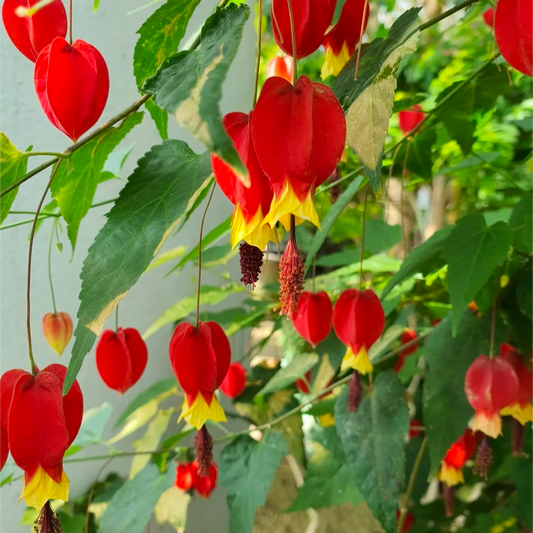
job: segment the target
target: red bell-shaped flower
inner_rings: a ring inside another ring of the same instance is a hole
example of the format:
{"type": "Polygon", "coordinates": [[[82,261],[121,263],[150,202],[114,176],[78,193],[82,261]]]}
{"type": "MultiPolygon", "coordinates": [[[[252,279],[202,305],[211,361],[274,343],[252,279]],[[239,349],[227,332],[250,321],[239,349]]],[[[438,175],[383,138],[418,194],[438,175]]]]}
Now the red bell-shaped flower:
{"type": "Polygon", "coordinates": [[[385,323],[385,316],[383,308],[379,299],[373,291],[368,289],[362,292],[355,289],[348,289],[342,293],[334,308],[333,315],[333,327],[338,337],[348,348],[340,369],[352,368],[363,374],[370,372],[374,369],[368,357],[368,350],[379,338],[383,331],[385,323]]]}
{"type": "Polygon", "coordinates": [[[496,42],[502,55],[511,67],[529,76],[533,76],[533,2],[530,0],[499,0],[497,4],[494,19],[494,26],[496,42]]]}
{"type": "MultiPolygon", "coordinates": [[[[405,358],[415,352],[419,347],[418,343],[412,345],[400,352],[398,359],[394,368],[394,372],[399,372],[403,367],[405,362],[405,358]]],[[[401,344],[403,345],[408,343],[414,340],[417,336],[414,330],[407,329],[407,330],[402,331],[401,338],[401,344]]]]}
{"type": "Polygon", "coordinates": [[[231,360],[231,350],[228,338],[219,324],[212,322],[200,322],[197,328],[189,323],[181,323],[176,327],[170,343],[169,351],[172,368],[181,387],[185,393],[185,398],[180,416],[197,429],[201,429],[207,419],[219,422],[226,420],[225,414],[215,395],[215,391],[219,388],[227,374],[231,360]]]}
{"type": "Polygon", "coordinates": [[[82,40],[76,40],[71,46],[65,39],[58,37],[40,53],[35,65],[34,78],[36,92],[42,108],[51,123],[70,138],[74,142],[95,124],[103,112],[109,94],[109,73],[104,59],[96,48],[82,40]]]}
{"type": "Polygon", "coordinates": [[[198,473],[198,465],[196,460],[192,464],[195,469],[196,473],[194,477],[193,486],[199,495],[204,498],[208,498],[213,490],[216,488],[217,479],[218,475],[218,469],[216,464],[212,461],[209,470],[209,475],[201,477],[198,473]]]}
{"type": "Polygon", "coordinates": [[[465,394],[470,404],[475,411],[475,417],[471,427],[473,431],[480,431],[491,437],[495,438],[501,434],[501,421],[500,410],[518,401],[518,378],[511,364],[503,358],[498,356],[491,358],[481,354],[470,366],[465,376],[465,394]]]}
{"type": "Polygon", "coordinates": [[[253,115],[252,124],[252,137],[259,163],[270,180],[274,196],[270,210],[264,221],[274,227],[279,220],[288,231],[290,227],[290,215],[295,215],[297,224],[307,220],[319,227],[319,220],[314,204],[315,189],[332,174],[342,156],[346,138],[346,124],[342,109],[331,89],[321,84],[311,82],[307,76],[301,76],[294,87],[287,81],[277,77],[268,79],[264,85],[253,115]]]}
{"type": "Polygon", "coordinates": [[[332,312],[333,312],[331,300],[326,292],[322,291],[315,293],[305,291],[301,293],[298,303],[298,311],[292,314],[292,318],[293,324],[297,332],[314,347],[326,338],[331,331],[332,312]]]}
{"type": "Polygon", "coordinates": [[[267,78],[274,77],[280,77],[292,83],[293,73],[294,68],[293,65],[293,59],[288,56],[274,56],[269,62],[267,69],[267,78]]]}
{"type": "Polygon", "coordinates": [[[19,16],[16,10],[32,8],[40,0],[4,0],[2,8],[2,18],[7,34],[17,49],[30,60],[35,62],[40,52],[57,37],[65,38],[67,31],[67,18],[65,9],[61,0],[55,0],[41,8],[31,16],[19,16]]]}
{"type": "Polygon", "coordinates": [[[1,445],[3,458],[7,456],[8,449],[14,461],[24,472],[24,487],[21,495],[27,505],[40,511],[48,500],[53,499],[68,500],[69,481],[63,469],[63,456],[74,440],[80,428],[83,415],[83,396],[76,380],[66,396],[62,397],[62,388],[67,369],[63,365],[53,364],[40,371],[36,376],[22,370],[11,370],[5,373],[0,380],[0,421],[2,441],[1,445]]]}
{"type": "Polygon", "coordinates": [[[424,120],[424,114],[420,105],[413,105],[410,110],[402,111],[399,112],[399,125],[402,132],[405,135],[409,134],[412,131],[424,120]]]}
{"type": "Polygon", "coordinates": [[[346,0],[343,7],[340,17],[337,23],[325,36],[323,43],[326,53],[326,57],[321,71],[322,80],[331,75],[337,76],[349,60],[353,54],[362,34],[365,30],[369,19],[369,6],[367,5],[365,14],[365,4],[370,0],[346,0]]]}
{"type": "Polygon", "coordinates": [[[440,469],[437,474],[438,479],[450,487],[464,482],[464,478],[462,468],[472,456],[475,450],[476,443],[476,439],[471,429],[467,429],[461,437],[450,447],[441,463],[440,469]]]}
{"type": "Polygon", "coordinates": [[[73,334],[73,325],[72,320],[69,314],[64,312],[57,313],[48,313],[43,317],[42,326],[43,333],[48,343],[57,354],[57,355],[61,356],[65,348],[68,344],[73,334]]]}
{"type": "Polygon", "coordinates": [[[236,398],[241,395],[245,388],[246,384],[246,372],[241,363],[238,362],[230,365],[226,376],[220,387],[223,393],[230,398],[236,398]]]}
{"type": "Polygon", "coordinates": [[[490,8],[483,12],[483,19],[486,25],[493,29],[494,25],[494,8],[490,8]]]}
{"type": "Polygon", "coordinates": [[[106,330],[102,333],[96,348],[96,365],[101,378],[108,387],[123,394],[140,379],[147,365],[148,353],[146,345],[139,332],[133,328],[118,328],[117,332],[106,330]]]}
{"type": "Polygon", "coordinates": [[[272,192],[269,180],[260,166],[253,146],[251,134],[252,112],[248,115],[240,112],[234,112],[224,116],[223,123],[227,132],[249,173],[250,187],[246,187],[230,167],[223,160],[212,154],[212,167],[217,182],[226,196],[235,206],[231,227],[230,242],[233,248],[242,240],[262,251],[270,240],[276,242],[274,230],[264,224],[264,220],[269,210],[272,199],[272,192]]]}
{"type": "Polygon", "coordinates": [[[516,350],[515,348],[503,342],[500,351],[501,357],[510,363],[516,373],[518,380],[518,397],[516,401],[502,409],[501,414],[511,416],[523,425],[529,422],[533,421],[533,408],[532,404],[533,396],[533,374],[524,360],[516,350]]]}
{"type": "MultiPolygon", "coordinates": [[[[295,31],[296,48],[298,59],[306,57],[314,52],[320,47],[335,12],[336,0],[292,0],[291,3],[293,11],[295,31]]],[[[288,0],[273,0],[271,10],[272,27],[275,40],[279,47],[289,56],[294,56],[292,44],[292,36],[288,0]]]]}

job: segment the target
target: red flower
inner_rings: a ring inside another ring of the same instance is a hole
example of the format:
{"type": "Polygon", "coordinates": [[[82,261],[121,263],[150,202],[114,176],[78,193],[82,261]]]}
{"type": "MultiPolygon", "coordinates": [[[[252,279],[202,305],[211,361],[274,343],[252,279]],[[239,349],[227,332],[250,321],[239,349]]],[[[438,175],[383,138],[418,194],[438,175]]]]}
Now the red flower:
{"type": "Polygon", "coordinates": [[[75,142],[78,138],[95,124],[103,112],[109,92],[109,73],[104,59],[96,48],[82,40],[77,40],[71,45],[61,37],[57,37],[50,45],[43,49],[36,61],[34,75],[35,87],[40,104],[51,123],[75,142]]]}
{"type": "Polygon", "coordinates": [[[73,330],[73,325],[72,320],[69,314],[64,312],[60,312],[58,313],[48,313],[43,317],[42,326],[43,333],[48,343],[57,354],[57,355],[61,356],[65,348],[68,344],[72,336],[73,330]]]}
{"type": "MultiPolygon", "coordinates": [[[[306,57],[314,52],[320,47],[335,12],[336,0],[291,0],[294,18],[296,48],[298,59],[306,57]]],[[[273,0],[271,11],[272,27],[275,40],[279,47],[289,56],[293,56],[292,37],[288,0],[273,0]]]]}
{"type": "Polygon", "coordinates": [[[196,474],[197,467],[196,469],[192,463],[184,463],[180,462],[177,467],[176,471],[176,475],[175,486],[180,489],[186,491],[190,489],[193,485],[196,474]]]}
{"type": "Polygon", "coordinates": [[[310,392],[310,387],[309,387],[311,380],[311,376],[312,374],[310,369],[305,375],[305,379],[298,379],[294,382],[298,390],[304,394],[309,394],[310,392]]]}
{"type": "Polygon", "coordinates": [[[334,308],[333,315],[333,326],[338,337],[348,348],[340,369],[352,368],[363,374],[370,372],[374,369],[368,357],[368,350],[379,338],[383,331],[385,323],[385,315],[380,300],[372,290],[366,290],[361,292],[356,289],[348,289],[342,293],[334,308]]]}
{"type": "Polygon", "coordinates": [[[409,432],[408,434],[410,440],[411,439],[418,437],[422,434],[423,431],[423,427],[420,421],[414,419],[409,421],[409,432]]]}
{"type": "Polygon", "coordinates": [[[494,19],[494,26],[496,42],[502,55],[511,67],[529,76],[533,76],[533,2],[530,0],[499,0],[497,4],[494,19]]]}
{"type": "Polygon", "coordinates": [[[249,173],[250,187],[247,188],[230,167],[222,160],[212,153],[212,165],[216,180],[226,196],[235,206],[230,237],[231,246],[234,247],[242,240],[263,251],[269,240],[276,242],[275,231],[263,222],[269,210],[272,199],[272,192],[270,183],[258,162],[251,136],[250,129],[252,121],[252,112],[248,115],[238,112],[226,114],[223,121],[226,130],[249,173]]]}
{"type": "Polygon", "coordinates": [[[461,469],[472,456],[475,450],[476,443],[476,439],[471,429],[467,429],[461,437],[450,447],[441,463],[440,469],[437,474],[438,479],[450,487],[464,482],[464,477],[461,469]]]}
{"type": "Polygon", "coordinates": [[[424,120],[424,114],[420,105],[413,105],[410,110],[402,111],[399,112],[399,125],[402,132],[405,135],[409,134],[412,131],[424,120]]]}
{"type": "Polygon", "coordinates": [[[498,356],[491,358],[481,354],[470,366],[465,376],[465,394],[470,404],[475,411],[475,418],[471,427],[473,431],[480,431],[494,438],[501,434],[501,421],[500,410],[516,402],[518,395],[518,378],[511,364],[503,358],[498,356]]]}
{"type": "Polygon", "coordinates": [[[325,36],[323,43],[326,53],[326,57],[321,71],[322,80],[331,75],[337,76],[349,60],[353,54],[362,34],[365,30],[369,19],[369,6],[367,5],[365,14],[365,3],[370,0],[346,0],[343,7],[340,17],[336,25],[325,36]]]}
{"type": "Polygon", "coordinates": [[[235,398],[241,395],[245,388],[246,384],[246,371],[240,362],[229,365],[228,372],[220,388],[223,393],[230,398],[235,398]]]}
{"type": "Polygon", "coordinates": [[[297,224],[307,220],[319,227],[319,220],[314,204],[315,189],[332,174],[343,154],[346,136],[346,124],[342,109],[331,89],[321,84],[311,82],[307,76],[301,76],[294,87],[287,81],[277,77],[268,79],[264,85],[253,115],[252,128],[253,141],[259,163],[270,180],[274,196],[270,210],[264,221],[273,228],[279,220],[288,231],[290,227],[290,214],[295,215],[297,224]]]}
{"type": "Polygon", "coordinates": [[[301,293],[298,303],[298,311],[292,314],[292,319],[294,327],[299,334],[314,347],[326,338],[331,331],[332,323],[332,303],[327,293],[323,291],[315,293],[305,291],[301,293]]]}
{"type": "MultiPolygon", "coordinates": [[[[217,479],[218,475],[218,469],[216,464],[212,461],[209,471],[209,475],[202,477],[197,474],[194,477],[193,486],[200,496],[204,498],[208,498],[213,490],[216,488],[217,479]]],[[[196,460],[192,464],[194,468],[198,471],[198,465],[196,460]]]]}
{"type": "Polygon", "coordinates": [[[5,0],[2,9],[2,17],[7,34],[17,49],[30,60],[35,62],[42,49],[51,44],[56,37],[65,37],[67,30],[67,18],[65,9],[61,0],[55,0],[41,8],[34,14],[30,16],[20,16],[16,13],[19,8],[26,9],[33,7],[39,0],[5,0]]]}
{"type": "Polygon", "coordinates": [[[533,421],[533,409],[532,405],[533,395],[533,375],[523,358],[519,354],[514,347],[502,342],[500,353],[501,357],[510,363],[516,373],[518,380],[518,397],[515,402],[503,408],[500,415],[510,415],[522,425],[524,425],[529,422],[533,421]]]}
{"type": "Polygon", "coordinates": [[[293,59],[288,56],[274,56],[269,62],[267,69],[267,78],[274,77],[280,77],[286,80],[292,84],[293,70],[293,59]]]}
{"type": "Polygon", "coordinates": [[[494,8],[490,8],[483,12],[483,17],[485,24],[491,28],[495,27],[494,26],[494,8]]]}
{"type": "Polygon", "coordinates": [[[47,501],[51,499],[68,500],[69,481],[63,469],[64,454],[74,440],[79,430],[83,414],[83,396],[76,380],[66,396],[62,397],[62,388],[67,368],[58,364],[51,364],[36,375],[18,369],[7,371],[0,380],[0,397],[1,405],[0,416],[2,460],[2,468],[9,450],[14,461],[24,472],[23,490],[22,495],[27,505],[40,511],[47,501]]]}
{"type": "Polygon", "coordinates": [[[228,371],[231,360],[231,350],[228,338],[219,324],[212,322],[200,322],[197,328],[188,323],[181,323],[176,327],[170,343],[169,351],[172,368],[185,394],[180,420],[183,418],[197,429],[201,429],[207,419],[219,422],[226,420],[225,414],[214,393],[221,385],[228,371]]]}
{"type": "MultiPolygon", "coordinates": [[[[404,350],[400,353],[394,369],[395,372],[399,372],[403,367],[405,362],[405,358],[412,354],[419,348],[419,344],[415,343],[404,350]]],[[[401,337],[401,341],[402,345],[406,344],[414,340],[417,336],[414,330],[407,329],[402,332],[401,337]]]]}
{"type": "Polygon", "coordinates": [[[96,348],[96,365],[101,378],[108,387],[123,394],[129,389],[140,379],[147,365],[148,353],[146,345],[139,332],[133,328],[118,328],[117,332],[106,330],[102,333],[96,348]]]}
{"type": "MultiPolygon", "coordinates": [[[[405,517],[401,533],[408,533],[408,532],[414,524],[415,522],[415,517],[413,513],[407,512],[405,516],[405,517]]],[[[398,509],[396,512],[397,523],[398,521],[400,516],[400,512],[398,509]]]]}

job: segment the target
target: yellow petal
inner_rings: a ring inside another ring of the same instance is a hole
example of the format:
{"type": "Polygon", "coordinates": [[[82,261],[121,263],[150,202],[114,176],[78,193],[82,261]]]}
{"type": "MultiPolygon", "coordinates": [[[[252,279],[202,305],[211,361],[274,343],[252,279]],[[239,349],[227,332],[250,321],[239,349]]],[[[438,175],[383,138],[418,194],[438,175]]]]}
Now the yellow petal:
{"type": "Polygon", "coordinates": [[[68,501],[69,489],[69,480],[64,471],[62,473],[62,478],[59,484],[51,478],[41,466],[28,483],[24,483],[20,499],[23,498],[27,506],[35,508],[39,512],[48,500],[59,500],[68,501]]]}
{"type": "Polygon", "coordinates": [[[324,414],[319,416],[318,418],[320,423],[322,427],[327,427],[335,425],[335,421],[334,416],[330,413],[326,413],[324,414]]]}
{"type": "Polygon", "coordinates": [[[442,460],[441,466],[437,474],[437,478],[442,482],[451,487],[456,485],[460,483],[464,483],[464,478],[463,474],[462,469],[458,469],[453,466],[448,465],[442,460]]]}
{"type": "Polygon", "coordinates": [[[480,431],[490,437],[495,438],[502,434],[502,430],[501,417],[498,413],[489,418],[485,414],[481,413],[476,413],[475,417],[471,425],[472,432],[480,431]]]}
{"type": "Polygon", "coordinates": [[[326,47],[326,54],[325,61],[322,67],[321,74],[321,78],[324,80],[332,75],[337,76],[341,71],[349,60],[351,56],[346,42],[344,42],[343,46],[339,54],[337,56],[330,47],[326,47]]]}
{"type": "Polygon", "coordinates": [[[518,403],[515,403],[501,410],[501,416],[511,416],[521,423],[521,425],[525,425],[528,422],[533,422],[533,405],[529,404],[522,406],[518,403]]]}
{"type": "Polygon", "coordinates": [[[263,251],[269,241],[276,242],[275,231],[269,226],[264,223],[264,217],[260,206],[258,210],[252,219],[246,223],[240,204],[237,204],[233,215],[230,236],[230,243],[233,249],[243,240],[249,244],[258,248],[263,251]]]}
{"type": "Polygon", "coordinates": [[[373,371],[373,366],[368,356],[367,350],[363,347],[357,354],[354,354],[351,348],[348,349],[343,359],[341,366],[341,371],[350,368],[357,370],[360,374],[364,375],[373,371]]]}
{"type": "Polygon", "coordinates": [[[191,425],[197,429],[200,430],[207,420],[211,420],[215,422],[226,422],[226,417],[223,409],[214,395],[210,405],[209,406],[202,394],[199,393],[191,406],[189,406],[186,398],[184,401],[178,422],[184,419],[191,425]]]}

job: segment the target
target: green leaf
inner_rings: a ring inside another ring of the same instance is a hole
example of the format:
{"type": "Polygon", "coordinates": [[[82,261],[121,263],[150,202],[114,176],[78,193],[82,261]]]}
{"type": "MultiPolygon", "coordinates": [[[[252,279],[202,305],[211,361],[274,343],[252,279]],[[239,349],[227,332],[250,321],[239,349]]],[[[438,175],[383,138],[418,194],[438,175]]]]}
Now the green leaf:
{"type": "Polygon", "coordinates": [[[138,162],[138,166],[130,177],[113,208],[107,215],[107,221],[90,248],[81,273],[82,285],[74,345],[63,391],[68,391],[81,367],[85,358],[115,307],[137,281],[148,266],[173,230],[185,216],[202,190],[210,181],[211,166],[209,154],[197,155],[182,141],[171,140],[155,146],[138,162]]]}
{"type": "Polygon", "coordinates": [[[101,442],[106,425],[112,413],[113,409],[112,405],[106,402],[99,406],[89,409],[84,413],[81,427],[79,432],[71,447],[83,448],[83,447],[101,442]]]}
{"type": "Polygon", "coordinates": [[[205,23],[201,33],[201,44],[197,50],[180,52],[166,59],[153,77],[147,80],[143,87],[143,91],[154,96],[156,105],[175,115],[179,125],[187,128],[199,140],[231,166],[244,182],[248,182],[247,172],[222,124],[222,118],[219,106],[222,94],[222,86],[240,43],[244,26],[249,16],[250,10],[246,5],[238,6],[230,5],[223,9],[218,9],[205,23]]]}
{"type": "Polygon", "coordinates": [[[75,248],[79,226],[81,221],[90,209],[100,178],[104,165],[109,155],[135,126],[141,123],[144,113],[135,113],[124,120],[120,126],[109,129],[73,153],[70,159],[62,162],[51,186],[51,193],[57,202],[63,217],[68,225],[68,235],[73,249],[75,248]]]}
{"type": "Polygon", "coordinates": [[[159,500],[163,493],[173,485],[175,478],[175,470],[170,467],[166,473],[161,473],[155,464],[149,464],[132,480],[125,483],[114,495],[110,501],[106,510],[100,521],[98,531],[100,533],[142,533],[150,519],[159,500]]]}
{"type": "Polygon", "coordinates": [[[168,113],[164,110],[159,107],[154,103],[152,99],[150,99],[146,102],[145,106],[154,122],[162,140],[168,139],[168,113]]]}
{"type": "Polygon", "coordinates": [[[294,384],[297,379],[301,378],[312,368],[319,362],[319,356],[315,353],[307,353],[298,355],[291,360],[288,365],[280,369],[255,396],[257,397],[283,389],[294,384]]]}
{"type": "Polygon", "coordinates": [[[382,219],[368,219],[365,224],[365,251],[371,254],[375,254],[382,251],[387,251],[402,240],[402,233],[401,226],[397,225],[392,226],[388,224],[382,219]]]}
{"type": "Polygon", "coordinates": [[[336,25],[339,20],[340,16],[341,16],[342,10],[346,1],[347,0],[337,0],[336,2],[336,6],[334,16],[330,26],[332,26],[336,25]]]}
{"type": "Polygon", "coordinates": [[[395,532],[399,495],[404,483],[405,471],[405,443],[408,431],[409,415],[404,390],[393,371],[380,372],[374,383],[374,388],[366,393],[356,413],[349,412],[347,407],[348,387],[344,388],[338,398],[335,409],[335,417],[337,430],[341,439],[347,463],[357,486],[371,511],[387,533],[395,532]]]}
{"type": "Polygon", "coordinates": [[[174,528],[176,532],[180,533],[184,531],[186,524],[188,506],[192,496],[176,487],[172,487],[162,494],[154,512],[156,520],[159,525],[167,524],[174,528]]]}
{"type": "Polygon", "coordinates": [[[364,178],[360,176],[353,179],[349,186],[345,189],[341,195],[333,205],[321,223],[321,228],[315,235],[307,252],[306,268],[310,267],[313,261],[314,256],[318,252],[325,241],[333,225],[360,188],[364,178]]]}
{"type": "Polygon", "coordinates": [[[532,261],[530,259],[519,275],[517,287],[517,303],[522,313],[531,320],[533,320],[533,276],[532,261]]]}
{"type": "Polygon", "coordinates": [[[533,250],[533,200],[530,194],[521,198],[520,202],[515,206],[512,212],[511,217],[509,222],[512,230],[512,244],[518,252],[529,255],[533,250]]]}
{"type": "Polygon", "coordinates": [[[96,10],[97,12],[97,10],[99,6],[100,0],[94,0],[93,8],[95,12],[96,10]]]}
{"type": "Polygon", "coordinates": [[[188,23],[200,0],[169,0],[160,7],[146,20],[137,33],[139,37],[134,50],[133,67],[137,85],[141,87],[146,79],[154,74],[164,60],[178,51],[178,47],[185,33],[188,23]]]}
{"type": "Polygon", "coordinates": [[[415,248],[410,252],[398,271],[393,275],[381,293],[382,302],[392,290],[392,289],[404,281],[418,273],[428,274],[432,271],[442,266],[443,262],[441,255],[445,241],[452,231],[452,226],[448,226],[436,232],[430,239],[429,239],[415,248]]]}
{"type": "Polygon", "coordinates": [[[267,495],[281,461],[287,453],[287,445],[279,432],[269,432],[260,443],[247,436],[241,436],[236,438],[222,450],[219,466],[219,484],[227,488],[228,493],[227,498],[230,513],[230,533],[252,533],[256,509],[265,504],[267,495]]]}
{"type": "MultiPolygon", "coordinates": [[[[407,169],[417,175],[427,180],[431,180],[433,163],[432,158],[433,153],[432,148],[436,140],[436,135],[434,129],[423,129],[413,139],[409,147],[409,151],[407,159],[407,169]]],[[[404,161],[406,147],[402,147],[397,156],[396,161],[404,161]]]]}
{"type": "Polygon", "coordinates": [[[448,273],[447,277],[452,308],[452,329],[456,333],[459,320],[468,305],[489,279],[494,269],[502,264],[507,257],[511,243],[511,232],[509,226],[503,222],[498,222],[488,227],[481,213],[475,213],[459,220],[444,244],[442,256],[448,264],[448,273]]]}
{"type": "MultiPolygon", "coordinates": [[[[22,152],[18,151],[5,134],[0,132],[0,192],[2,192],[16,182],[20,178],[25,175],[27,168],[28,156],[22,152]]],[[[18,191],[18,187],[0,198],[0,225],[7,216],[18,191]]]]}

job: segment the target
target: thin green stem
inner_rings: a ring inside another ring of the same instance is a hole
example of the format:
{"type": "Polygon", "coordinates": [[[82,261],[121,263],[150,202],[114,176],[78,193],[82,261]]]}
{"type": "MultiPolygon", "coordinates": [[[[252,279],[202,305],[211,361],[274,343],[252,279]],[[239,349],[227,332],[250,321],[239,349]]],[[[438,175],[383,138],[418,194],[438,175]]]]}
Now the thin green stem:
{"type": "Polygon", "coordinates": [[[115,309],[115,332],[118,332],[119,326],[119,305],[118,303],[115,309]]]}
{"type": "Polygon", "coordinates": [[[48,253],[48,272],[49,282],[52,300],[53,306],[54,314],[57,314],[57,310],[52,275],[52,267],[51,263],[53,242],[57,223],[57,218],[55,218],[52,226],[50,239],[48,253]]]}
{"type": "Polygon", "coordinates": [[[479,0],[466,0],[465,2],[461,3],[446,11],[436,17],[425,23],[420,25],[419,30],[423,31],[429,28],[450,16],[463,9],[477,2],[479,0]]]}
{"type": "Polygon", "coordinates": [[[369,0],[365,0],[362,19],[361,22],[360,33],[358,47],[356,63],[355,74],[354,79],[357,80],[358,76],[358,72],[360,63],[360,59],[362,46],[362,42],[364,31],[365,25],[365,21],[368,8],[369,0]]]}
{"type": "Polygon", "coordinates": [[[292,83],[295,87],[298,77],[298,68],[297,64],[298,60],[296,41],[295,27],[294,16],[292,5],[292,0],[288,0],[288,5],[289,17],[291,33],[292,46],[293,58],[293,72],[292,83]]]}
{"type": "Polygon", "coordinates": [[[68,19],[69,25],[69,44],[72,45],[73,41],[73,0],[69,0],[69,15],[68,13],[69,21],[68,19]]]}
{"type": "Polygon", "coordinates": [[[313,295],[316,291],[316,253],[313,258],[312,273],[312,289],[313,295]]]}
{"type": "Polygon", "coordinates": [[[37,151],[33,152],[25,152],[24,155],[29,157],[36,156],[51,156],[62,159],[67,159],[71,157],[70,153],[51,152],[45,151],[37,151]]]}
{"type": "MultiPolygon", "coordinates": [[[[33,218],[29,219],[28,219],[14,223],[0,226],[0,231],[24,225],[30,224],[34,222],[33,218]]],[[[48,216],[42,216],[44,217],[39,217],[39,220],[45,220],[49,218],[48,216]]]]}
{"type": "Polygon", "coordinates": [[[362,290],[363,284],[363,268],[365,245],[365,235],[366,219],[367,203],[369,190],[368,186],[365,193],[363,214],[362,225],[361,250],[360,259],[360,281],[359,279],[360,286],[360,290],[362,290]]]}
{"type": "Polygon", "coordinates": [[[254,91],[252,110],[255,107],[257,100],[259,80],[261,61],[262,37],[262,0],[258,0],[258,32],[257,53],[255,74],[254,91]]]}

